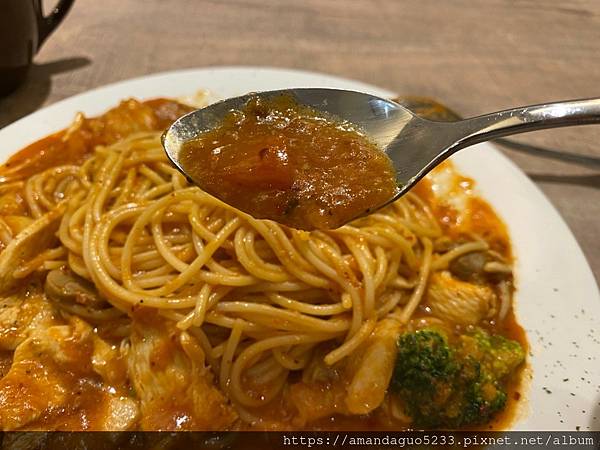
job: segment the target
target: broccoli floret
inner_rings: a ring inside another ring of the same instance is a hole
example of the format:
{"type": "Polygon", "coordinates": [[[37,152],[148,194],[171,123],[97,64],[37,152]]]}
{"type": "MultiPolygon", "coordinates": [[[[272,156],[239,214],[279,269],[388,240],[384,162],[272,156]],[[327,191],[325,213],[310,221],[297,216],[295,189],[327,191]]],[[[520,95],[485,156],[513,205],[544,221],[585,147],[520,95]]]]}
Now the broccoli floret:
{"type": "Polygon", "coordinates": [[[453,379],[456,371],[458,369],[454,355],[448,344],[446,337],[438,332],[431,330],[422,330],[414,333],[407,333],[400,337],[396,367],[396,371],[401,371],[402,375],[401,381],[404,386],[408,386],[417,390],[429,390],[433,384],[442,380],[447,381],[453,379]]]}
{"type": "Polygon", "coordinates": [[[473,332],[462,335],[451,344],[443,331],[427,329],[406,333],[399,338],[397,358],[391,386],[394,393],[399,397],[417,427],[443,427],[454,428],[485,423],[506,405],[507,395],[502,381],[524,361],[524,351],[518,343],[495,335],[490,335],[482,329],[476,328],[473,332]]]}
{"type": "Polygon", "coordinates": [[[514,371],[524,360],[525,356],[524,351],[519,343],[499,335],[491,335],[480,328],[475,328],[473,332],[460,336],[460,350],[463,357],[471,356],[480,362],[486,371],[497,379],[504,378],[514,371]]]}

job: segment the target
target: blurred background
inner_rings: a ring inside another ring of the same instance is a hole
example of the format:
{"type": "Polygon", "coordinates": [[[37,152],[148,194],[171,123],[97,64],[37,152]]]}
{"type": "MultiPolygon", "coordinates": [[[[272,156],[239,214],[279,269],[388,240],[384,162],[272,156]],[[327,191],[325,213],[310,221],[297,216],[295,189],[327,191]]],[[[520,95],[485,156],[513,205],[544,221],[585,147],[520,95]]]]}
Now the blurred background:
{"type": "MultiPolygon", "coordinates": [[[[323,72],[371,83],[404,95],[431,96],[466,117],[511,107],[553,100],[600,96],[600,1],[594,0],[301,0],[76,0],[67,18],[39,51],[26,83],[9,96],[0,100],[0,128],[43,106],[105,84],[160,71],[219,65],[275,66],[323,72]]],[[[600,172],[590,167],[578,166],[504,150],[550,198],[574,232],[599,279],[600,271],[600,172]]],[[[538,132],[518,137],[518,141],[556,150],[600,157],[600,126],[538,132]]],[[[44,8],[49,11],[54,4],[45,0],[44,8]]]]}

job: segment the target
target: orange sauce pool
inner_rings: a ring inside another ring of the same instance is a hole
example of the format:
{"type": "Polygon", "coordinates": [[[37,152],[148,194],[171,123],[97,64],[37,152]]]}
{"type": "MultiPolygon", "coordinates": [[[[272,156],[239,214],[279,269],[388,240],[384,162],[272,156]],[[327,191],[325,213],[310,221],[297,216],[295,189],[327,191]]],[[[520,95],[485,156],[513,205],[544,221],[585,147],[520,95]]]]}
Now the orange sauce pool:
{"type": "Polygon", "coordinates": [[[335,228],[388,202],[395,194],[397,187],[391,159],[354,126],[323,115],[310,108],[298,105],[291,97],[281,96],[268,101],[253,96],[241,110],[231,111],[217,127],[184,144],[180,154],[182,168],[202,189],[229,204],[259,219],[270,219],[292,227],[306,230],[335,228]]]}

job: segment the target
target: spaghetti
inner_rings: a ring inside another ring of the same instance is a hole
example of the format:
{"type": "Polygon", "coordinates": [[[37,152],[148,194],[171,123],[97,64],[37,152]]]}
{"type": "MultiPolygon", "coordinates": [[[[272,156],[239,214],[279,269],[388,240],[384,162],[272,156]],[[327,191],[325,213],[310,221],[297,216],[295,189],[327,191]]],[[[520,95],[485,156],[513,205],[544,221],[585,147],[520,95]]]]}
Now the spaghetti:
{"type": "MultiPolygon", "coordinates": [[[[377,319],[408,301],[403,321],[407,322],[423,295],[423,286],[428,274],[432,238],[440,236],[441,231],[430,210],[411,193],[384,211],[335,231],[310,233],[285,228],[273,222],[259,221],[237,211],[187,183],[181,174],[166,164],[158,133],[147,133],[130,137],[110,147],[102,147],[80,168],[69,166],[51,169],[27,181],[28,203],[33,212],[53,206],[47,197],[54,195],[56,172],[71,178],[63,187],[71,192],[58,237],[67,252],[68,265],[77,274],[92,281],[102,295],[117,309],[127,313],[142,305],[170,313],[182,331],[208,323],[232,330],[227,341],[205,346],[204,351],[213,355],[220,344],[226,346],[222,356],[221,385],[229,385],[234,400],[242,404],[260,404],[269,400],[249,400],[240,384],[240,373],[251,360],[260,360],[270,352],[280,371],[289,371],[274,355],[284,351],[305,359],[314,346],[306,347],[300,355],[295,348],[306,342],[336,341],[339,345],[324,357],[330,365],[344,358],[361,344],[371,332],[377,319]],[[408,277],[419,274],[416,290],[397,288],[399,265],[406,266],[408,277]]],[[[50,261],[38,259],[39,266],[50,261]]]]}
{"type": "MultiPolygon", "coordinates": [[[[190,185],[182,175],[168,163],[160,143],[160,131],[135,131],[113,142],[99,145],[79,163],[54,165],[25,179],[0,186],[23,198],[29,222],[41,221],[51,213],[59,216],[56,228],[57,242],[17,266],[12,275],[18,281],[32,275],[42,277],[57,269],[80,279],[98,293],[102,301],[91,303],[82,298],[74,302],[52,301],[66,316],[76,316],[90,324],[127,357],[138,318],[153,312],[163,323],[173,323],[181,347],[189,355],[199,355],[193,365],[207,363],[223,396],[229,400],[242,423],[258,425],[267,406],[294,403],[290,385],[298,381],[297,373],[311,374],[315,364],[336,368],[360,364],[348,362],[368,347],[383,325],[392,324],[396,334],[427,314],[425,300],[431,272],[445,270],[453,260],[463,255],[487,250],[490,246],[476,235],[445,250],[443,244],[449,235],[432,202],[412,191],[384,209],[335,230],[307,232],[288,228],[274,222],[254,219],[190,185]]],[[[5,218],[0,224],[0,239],[9,245],[14,233],[5,218]]],[[[508,306],[491,305],[487,318],[508,313],[508,306]]],[[[307,425],[301,414],[289,413],[291,423],[307,425]]],[[[77,132],[77,123],[66,134],[77,132]]],[[[351,405],[341,413],[352,414],[351,405]]],[[[496,262],[505,271],[508,265],[496,262]]]]}

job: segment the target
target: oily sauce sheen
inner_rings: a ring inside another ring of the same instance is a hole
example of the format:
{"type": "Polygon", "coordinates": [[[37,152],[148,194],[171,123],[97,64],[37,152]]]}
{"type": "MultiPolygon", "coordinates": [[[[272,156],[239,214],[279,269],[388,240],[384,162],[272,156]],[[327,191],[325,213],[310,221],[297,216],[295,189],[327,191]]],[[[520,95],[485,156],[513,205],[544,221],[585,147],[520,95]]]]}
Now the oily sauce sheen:
{"type": "Polygon", "coordinates": [[[229,204],[259,219],[270,219],[294,228],[307,230],[335,228],[391,200],[397,189],[393,167],[387,155],[352,125],[321,114],[310,108],[298,105],[291,96],[281,96],[268,100],[252,97],[242,109],[231,111],[219,126],[184,144],[180,156],[182,168],[202,189],[229,204]]]}

